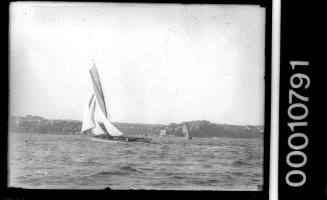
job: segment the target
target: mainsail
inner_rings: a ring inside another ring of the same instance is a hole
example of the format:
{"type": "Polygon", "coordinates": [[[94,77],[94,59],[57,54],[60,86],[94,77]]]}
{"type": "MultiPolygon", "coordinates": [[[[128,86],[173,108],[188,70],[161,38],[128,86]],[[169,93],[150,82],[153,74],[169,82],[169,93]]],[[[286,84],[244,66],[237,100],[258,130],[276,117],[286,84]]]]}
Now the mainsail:
{"type": "Polygon", "coordinates": [[[187,139],[191,139],[192,138],[190,134],[186,125],[187,124],[183,124],[183,132],[186,140],[187,139]]]}
{"type": "Polygon", "coordinates": [[[91,95],[88,100],[86,108],[84,113],[84,117],[81,132],[83,133],[89,130],[95,135],[109,134],[111,136],[120,136],[125,135],[121,131],[116,128],[108,119],[108,112],[104,98],[104,94],[102,89],[99,75],[95,65],[95,63],[89,71],[91,76],[91,80],[93,87],[93,91],[91,95]]]}

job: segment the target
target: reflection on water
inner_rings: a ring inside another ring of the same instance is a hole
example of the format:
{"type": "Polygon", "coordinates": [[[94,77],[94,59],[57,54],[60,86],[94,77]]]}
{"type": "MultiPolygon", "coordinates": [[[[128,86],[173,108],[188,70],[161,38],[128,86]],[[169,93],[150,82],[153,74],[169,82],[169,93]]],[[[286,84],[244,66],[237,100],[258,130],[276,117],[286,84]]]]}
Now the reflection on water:
{"type": "Polygon", "coordinates": [[[194,138],[187,141],[180,137],[169,137],[153,138],[154,143],[115,143],[94,141],[89,137],[81,135],[63,135],[41,134],[10,133],[9,149],[10,169],[10,186],[27,188],[102,189],[108,187],[112,189],[127,189],[200,190],[257,190],[258,186],[263,184],[263,141],[259,139],[194,138]]]}

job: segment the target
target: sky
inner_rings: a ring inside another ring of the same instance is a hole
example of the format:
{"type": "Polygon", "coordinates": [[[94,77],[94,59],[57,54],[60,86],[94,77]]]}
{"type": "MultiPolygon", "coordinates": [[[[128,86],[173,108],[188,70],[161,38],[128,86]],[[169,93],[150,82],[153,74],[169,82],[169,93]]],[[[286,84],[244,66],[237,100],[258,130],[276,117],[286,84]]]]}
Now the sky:
{"type": "Polygon", "coordinates": [[[10,4],[10,112],[12,116],[36,115],[51,119],[69,119],[82,120],[88,96],[92,90],[89,69],[94,61],[98,69],[109,113],[112,121],[117,122],[164,124],[195,120],[207,120],[214,123],[221,123],[247,125],[264,125],[264,70],[265,8],[252,5],[202,5],[156,4],[82,3],[50,3],[16,2],[10,4]]]}

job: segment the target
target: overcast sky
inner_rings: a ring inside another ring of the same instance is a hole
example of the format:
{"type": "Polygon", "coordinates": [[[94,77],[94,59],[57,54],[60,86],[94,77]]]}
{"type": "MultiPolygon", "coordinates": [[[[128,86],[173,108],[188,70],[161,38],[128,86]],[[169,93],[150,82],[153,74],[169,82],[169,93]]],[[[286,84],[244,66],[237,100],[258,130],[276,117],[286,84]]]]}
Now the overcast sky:
{"type": "Polygon", "coordinates": [[[10,107],[11,115],[22,116],[29,114],[54,119],[72,119],[81,120],[88,95],[91,90],[91,83],[88,70],[92,65],[94,60],[98,69],[112,121],[168,124],[192,120],[207,120],[217,123],[264,125],[264,60],[265,8],[249,5],[187,5],[141,4],[29,3],[11,3],[10,10],[10,107]]]}

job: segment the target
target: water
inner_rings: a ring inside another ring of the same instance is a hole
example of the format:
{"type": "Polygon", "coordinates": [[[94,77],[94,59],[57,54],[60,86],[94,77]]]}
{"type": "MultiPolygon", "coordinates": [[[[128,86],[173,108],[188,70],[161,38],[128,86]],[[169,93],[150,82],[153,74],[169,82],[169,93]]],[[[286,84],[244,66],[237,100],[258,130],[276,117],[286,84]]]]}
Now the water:
{"type": "Polygon", "coordinates": [[[172,137],[152,138],[157,144],[146,143],[106,142],[93,141],[90,137],[79,135],[32,134],[22,133],[10,133],[9,148],[9,182],[10,186],[27,188],[48,189],[102,189],[108,187],[112,189],[141,189],[182,190],[257,190],[259,185],[263,185],[263,139],[254,139],[196,138],[186,141],[180,137],[172,137]]]}

